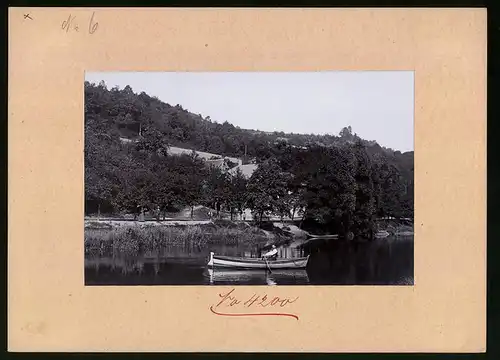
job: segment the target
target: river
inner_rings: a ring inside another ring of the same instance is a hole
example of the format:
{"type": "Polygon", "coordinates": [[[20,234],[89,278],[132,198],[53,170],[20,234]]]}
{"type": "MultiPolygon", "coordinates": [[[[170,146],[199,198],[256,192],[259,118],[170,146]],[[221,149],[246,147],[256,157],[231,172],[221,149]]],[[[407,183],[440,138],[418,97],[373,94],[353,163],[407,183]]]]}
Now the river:
{"type": "Polygon", "coordinates": [[[409,237],[389,237],[369,242],[348,242],[336,240],[314,240],[297,247],[297,243],[278,248],[280,258],[291,258],[310,255],[309,263],[306,270],[286,270],[269,272],[262,270],[247,271],[235,270],[209,270],[206,265],[211,250],[220,255],[252,257],[260,256],[255,250],[239,246],[213,246],[202,249],[191,246],[166,248],[160,253],[145,253],[131,258],[117,254],[108,257],[92,256],[85,256],[85,284],[89,286],[110,285],[413,285],[414,273],[414,255],[413,236],[409,237]]]}

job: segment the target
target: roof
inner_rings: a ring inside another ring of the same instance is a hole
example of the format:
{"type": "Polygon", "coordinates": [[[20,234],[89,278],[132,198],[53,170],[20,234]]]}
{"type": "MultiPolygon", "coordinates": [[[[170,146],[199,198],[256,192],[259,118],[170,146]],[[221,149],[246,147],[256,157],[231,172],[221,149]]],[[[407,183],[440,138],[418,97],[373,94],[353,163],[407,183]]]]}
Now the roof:
{"type": "MultiPolygon", "coordinates": [[[[190,149],[171,146],[169,148],[169,152],[172,156],[173,155],[189,154],[194,150],[190,149]]],[[[220,155],[214,154],[199,151],[195,151],[201,158],[208,159],[212,157],[216,157],[220,158],[220,155]]]]}
{"type": "Polygon", "coordinates": [[[237,169],[240,169],[242,173],[246,178],[250,178],[255,170],[257,169],[258,165],[256,164],[248,164],[244,165],[239,165],[232,168],[228,171],[231,175],[235,175],[237,171],[237,169]]]}
{"type": "MultiPolygon", "coordinates": [[[[236,163],[240,163],[241,159],[236,158],[232,157],[229,157],[218,154],[204,152],[195,150],[196,154],[201,158],[205,159],[206,160],[210,160],[211,158],[215,158],[211,160],[220,159],[224,159],[224,158],[236,163]]],[[[190,149],[171,146],[169,148],[169,154],[174,155],[189,154],[194,150],[190,149]]]]}

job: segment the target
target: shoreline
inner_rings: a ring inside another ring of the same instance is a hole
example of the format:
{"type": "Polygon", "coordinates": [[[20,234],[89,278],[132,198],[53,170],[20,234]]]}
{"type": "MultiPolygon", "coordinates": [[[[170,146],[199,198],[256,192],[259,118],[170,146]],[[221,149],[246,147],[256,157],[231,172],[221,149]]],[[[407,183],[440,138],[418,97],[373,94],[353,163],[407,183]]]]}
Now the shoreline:
{"type": "MultiPolygon", "coordinates": [[[[171,246],[183,246],[187,244],[200,248],[214,246],[242,246],[264,250],[274,245],[278,247],[299,247],[309,244],[313,245],[316,241],[344,241],[340,239],[316,239],[309,237],[307,232],[294,225],[279,223],[272,223],[272,227],[265,230],[244,221],[208,220],[193,220],[139,221],[103,219],[97,220],[85,219],[84,244],[85,254],[98,254],[103,255],[118,252],[133,254],[143,251],[159,251],[171,246]]],[[[387,239],[414,236],[413,232],[405,231],[396,231],[379,239],[383,241],[387,239]]]]}
{"type": "Polygon", "coordinates": [[[245,224],[235,224],[231,226],[217,225],[212,222],[202,223],[197,222],[194,226],[192,221],[189,226],[180,226],[176,223],[172,223],[168,226],[149,225],[142,223],[133,223],[131,227],[128,222],[123,222],[118,226],[112,223],[105,222],[99,226],[93,223],[87,225],[84,232],[84,243],[85,253],[98,253],[102,255],[108,253],[120,252],[129,253],[137,253],[143,251],[157,251],[170,246],[189,244],[196,247],[203,247],[215,245],[243,245],[251,247],[257,246],[263,248],[269,244],[278,243],[283,239],[276,234],[245,224]]]}
{"type": "Polygon", "coordinates": [[[142,228],[149,227],[153,227],[184,226],[207,225],[211,224],[216,225],[212,220],[193,220],[171,219],[166,220],[162,221],[154,220],[146,220],[142,221],[125,219],[108,219],[86,218],[84,221],[85,229],[107,229],[111,230],[126,227],[137,227],[142,228]]]}
{"type": "MultiPolygon", "coordinates": [[[[269,221],[272,225],[272,230],[265,230],[252,224],[253,221],[220,219],[213,220],[207,219],[196,219],[168,218],[164,220],[149,219],[141,221],[131,219],[109,218],[99,218],[86,217],[84,220],[84,230],[113,230],[127,228],[141,229],[155,227],[177,227],[181,228],[193,226],[198,226],[210,228],[226,227],[227,228],[241,228],[239,229],[251,228],[258,229],[272,239],[277,234],[287,234],[293,238],[307,238],[310,233],[293,224],[287,222],[275,221],[269,221]]],[[[413,227],[402,225],[397,226],[391,224],[378,230],[382,232],[387,232],[391,236],[414,236],[414,232],[413,227]]]]}

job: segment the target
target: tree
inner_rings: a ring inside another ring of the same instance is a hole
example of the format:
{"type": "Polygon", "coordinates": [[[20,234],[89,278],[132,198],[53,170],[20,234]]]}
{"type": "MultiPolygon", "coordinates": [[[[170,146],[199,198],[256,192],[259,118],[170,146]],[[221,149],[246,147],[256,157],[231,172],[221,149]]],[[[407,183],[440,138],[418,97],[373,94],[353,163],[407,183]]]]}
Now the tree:
{"type": "Polygon", "coordinates": [[[292,200],[289,193],[287,193],[283,195],[278,197],[276,204],[275,214],[279,216],[282,223],[285,217],[289,217],[292,209],[292,204],[291,200],[292,200]]]}
{"type": "Polygon", "coordinates": [[[290,205],[290,219],[293,221],[296,213],[300,213],[299,214],[303,213],[303,209],[305,208],[306,204],[304,200],[304,194],[305,190],[301,187],[289,187],[288,201],[290,205]]]}
{"type": "Polygon", "coordinates": [[[111,183],[107,178],[105,174],[99,172],[93,171],[95,169],[89,168],[85,168],[85,186],[86,202],[93,202],[97,203],[98,219],[100,218],[101,205],[106,202],[109,202],[111,199],[111,183]]]}
{"type": "Polygon", "coordinates": [[[105,133],[101,133],[102,129],[98,127],[92,129],[92,122],[86,126],[84,154],[85,170],[85,198],[86,206],[96,204],[97,208],[98,218],[100,218],[101,206],[104,204],[110,204],[113,192],[113,175],[108,161],[106,161],[106,150],[110,149],[113,154],[113,143],[112,138],[105,133]]]}
{"type": "Polygon", "coordinates": [[[183,202],[191,208],[191,218],[193,218],[194,212],[194,206],[198,204],[203,198],[203,193],[202,182],[206,174],[206,169],[203,161],[194,151],[189,155],[180,155],[182,169],[179,169],[179,175],[183,182],[181,190],[181,198],[183,202]]]}
{"type": "Polygon", "coordinates": [[[356,197],[355,218],[354,229],[358,235],[367,238],[373,238],[374,226],[374,221],[373,216],[375,212],[375,203],[374,186],[372,172],[373,167],[369,156],[364,145],[358,141],[352,148],[354,154],[356,158],[356,169],[355,173],[356,187],[356,197]]]}
{"type": "Polygon", "coordinates": [[[143,151],[147,153],[162,156],[167,156],[169,147],[164,135],[153,127],[151,126],[143,130],[142,136],[136,144],[136,149],[139,151],[143,151]]]}
{"type": "Polygon", "coordinates": [[[179,174],[173,167],[169,167],[171,163],[169,158],[164,164],[165,165],[159,172],[156,185],[158,194],[157,200],[159,208],[163,215],[163,220],[165,220],[166,212],[169,208],[181,203],[182,201],[183,177],[179,176],[179,174]]]}
{"type": "Polygon", "coordinates": [[[309,218],[328,227],[332,231],[337,231],[345,235],[349,233],[353,224],[353,220],[356,200],[356,191],[355,168],[356,160],[352,152],[343,148],[314,146],[302,152],[298,162],[303,165],[295,168],[297,182],[303,190],[302,200],[305,205],[303,219],[309,218]]]}
{"type": "Polygon", "coordinates": [[[384,162],[379,168],[379,173],[378,177],[379,181],[378,186],[380,190],[380,196],[378,212],[380,216],[389,216],[397,218],[402,217],[402,206],[401,197],[404,190],[400,180],[400,175],[396,167],[391,166],[384,162]]]}
{"type": "Polygon", "coordinates": [[[115,203],[117,207],[123,210],[128,211],[134,214],[134,218],[136,218],[138,214],[142,214],[145,210],[157,208],[157,180],[152,172],[145,168],[136,167],[130,171],[123,173],[121,178],[120,191],[115,198],[115,203]]]}
{"type": "Polygon", "coordinates": [[[352,130],[351,126],[347,126],[349,127],[345,127],[339,132],[340,137],[345,138],[351,138],[352,136],[352,130]]]}
{"type": "Polygon", "coordinates": [[[221,169],[215,166],[211,166],[208,171],[208,174],[204,182],[203,191],[205,202],[210,205],[216,209],[216,217],[219,218],[222,205],[228,201],[230,194],[230,182],[227,173],[221,171],[221,169]]]}
{"type": "Polygon", "coordinates": [[[241,215],[244,210],[247,199],[247,184],[248,182],[239,168],[237,168],[235,173],[230,179],[229,186],[228,203],[229,209],[230,207],[231,220],[233,220],[233,215],[235,209],[241,215]]]}
{"type": "Polygon", "coordinates": [[[258,166],[252,175],[247,186],[248,196],[248,200],[250,207],[258,216],[259,225],[261,225],[263,216],[266,212],[271,213],[279,213],[285,206],[283,201],[286,197],[287,193],[287,185],[289,178],[289,174],[282,171],[278,164],[277,160],[271,158],[258,166]]]}

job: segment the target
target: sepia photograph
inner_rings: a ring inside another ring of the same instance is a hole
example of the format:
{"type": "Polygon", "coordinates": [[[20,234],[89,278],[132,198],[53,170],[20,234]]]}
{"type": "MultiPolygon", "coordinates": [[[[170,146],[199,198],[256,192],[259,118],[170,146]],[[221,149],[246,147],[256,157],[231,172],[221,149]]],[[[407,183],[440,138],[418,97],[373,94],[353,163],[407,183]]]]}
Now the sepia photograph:
{"type": "Polygon", "coordinates": [[[316,72],[86,72],[84,86],[84,157],[85,171],[84,248],[85,286],[178,285],[414,285],[414,71],[320,71],[316,72]]]}

